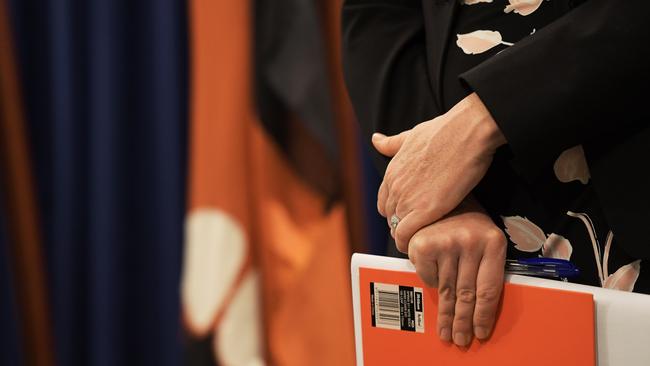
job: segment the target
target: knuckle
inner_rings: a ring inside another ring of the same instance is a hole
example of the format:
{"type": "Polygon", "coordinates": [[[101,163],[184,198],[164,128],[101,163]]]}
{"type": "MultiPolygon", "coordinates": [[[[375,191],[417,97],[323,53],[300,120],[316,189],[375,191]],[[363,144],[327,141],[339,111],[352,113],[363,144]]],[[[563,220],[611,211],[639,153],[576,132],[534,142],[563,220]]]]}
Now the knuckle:
{"type": "Polygon", "coordinates": [[[488,230],[485,234],[487,240],[491,245],[500,246],[504,246],[506,242],[506,238],[505,235],[502,230],[498,229],[499,228],[495,228],[491,230],[488,230]]]}
{"type": "Polygon", "coordinates": [[[420,251],[425,247],[427,243],[427,239],[425,235],[418,234],[416,233],[411,239],[409,243],[409,244],[413,249],[415,251],[420,251]]]}
{"type": "Polygon", "coordinates": [[[395,207],[395,213],[398,217],[403,218],[410,212],[408,202],[408,200],[402,199],[400,199],[397,203],[395,207]]]}
{"type": "Polygon", "coordinates": [[[439,298],[444,301],[449,302],[455,302],[456,300],[456,292],[454,286],[448,283],[442,283],[439,288],[439,298]]]}
{"type": "Polygon", "coordinates": [[[416,257],[421,258],[428,260],[435,260],[438,256],[438,249],[434,242],[426,235],[420,234],[418,231],[411,239],[409,243],[409,253],[416,257]]]}
{"type": "Polygon", "coordinates": [[[439,250],[443,253],[447,253],[452,252],[455,250],[455,242],[449,235],[445,234],[439,234],[436,238],[436,245],[439,250]]]}
{"type": "Polygon", "coordinates": [[[457,242],[460,244],[465,247],[475,245],[476,242],[474,233],[468,228],[467,227],[463,227],[458,229],[457,229],[455,234],[457,242]]]}
{"type": "Polygon", "coordinates": [[[495,286],[491,286],[489,287],[485,287],[477,291],[476,297],[478,302],[485,303],[494,303],[498,301],[500,295],[501,289],[495,286]]]}
{"type": "Polygon", "coordinates": [[[476,300],[476,292],[474,289],[468,288],[462,288],[464,289],[459,289],[456,291],[456,295],[457,301],[458,302],[465,304],[474,304],[476,300]]]}

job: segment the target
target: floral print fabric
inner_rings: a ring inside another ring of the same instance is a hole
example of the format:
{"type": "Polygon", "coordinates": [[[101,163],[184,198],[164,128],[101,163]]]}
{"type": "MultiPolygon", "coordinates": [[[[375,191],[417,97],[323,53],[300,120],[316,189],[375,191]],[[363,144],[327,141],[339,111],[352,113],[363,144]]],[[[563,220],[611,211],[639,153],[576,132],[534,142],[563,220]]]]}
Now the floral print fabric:
{"type": "MultiPolygon", "coordinates": [[[[615,234],[608,225],[592,186],[588,163],[583,146],[579,145],[567,149],[559,155],[552,166],[546,167],[544,175],[534,182],[524,181],[511,166],[512,155],[506,146],[497,151],[492,167],[474,193],[498,225],[502,227],[509,241],[508,258],[545,257],[571,260],[582,272],[576,282],[618,290],[650,293],[650,269],[645,262],[628,256],[617,243],[615,234]]],[[[561,15],[561,0],[462,0],[451,34],[443,67],[443,99],[447,109],[471,92],[459,79],[459,75],[527,37],[534,37],[536,32],[561,15]]]]}

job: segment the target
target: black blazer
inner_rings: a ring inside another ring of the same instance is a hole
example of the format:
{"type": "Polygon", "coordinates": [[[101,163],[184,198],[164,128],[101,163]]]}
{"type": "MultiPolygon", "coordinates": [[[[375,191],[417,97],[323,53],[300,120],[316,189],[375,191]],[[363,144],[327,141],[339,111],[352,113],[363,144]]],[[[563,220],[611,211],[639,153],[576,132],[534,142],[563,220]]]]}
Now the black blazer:
{"type": "MultiPolygon", "coordinates": [[[[547,26],[460,76],[483,101],[504,133],[514,157],[512,163],[516,170],[528,180],[535,180],[542,167],[549,166],[564,149],[583,143],[594,186],[609,224],[623,247],[632,257],[650,259],[650,204],[650,47],[650,0],[589,0],[578,6],[575,0],[550,0],[561,3],[565,14],[547,26]]],[[[343,9],[343,53],[346,82],[358,119],[367,138],[375,131],[394,134],[445,112],[442,101],[442,69],[452,21],[459,5],[456,0],[346,0],[343,9]]]]}

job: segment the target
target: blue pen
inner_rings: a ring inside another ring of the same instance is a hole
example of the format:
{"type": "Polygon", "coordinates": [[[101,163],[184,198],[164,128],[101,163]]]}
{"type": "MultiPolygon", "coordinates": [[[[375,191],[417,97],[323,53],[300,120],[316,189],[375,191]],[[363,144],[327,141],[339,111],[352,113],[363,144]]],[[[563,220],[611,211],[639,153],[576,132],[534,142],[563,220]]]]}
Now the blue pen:
{"type": "Polygon", "coordinates": [[[559,279],[565,280],[569,278],[573,278],[579,276],[580,273],[578,268],[574,264],[567,260],[551,258],[543,258],[527,258],[515,260],[507,260],[505,269],[507,273],[512,274],[526,275],[539,277],[559,279]]]}

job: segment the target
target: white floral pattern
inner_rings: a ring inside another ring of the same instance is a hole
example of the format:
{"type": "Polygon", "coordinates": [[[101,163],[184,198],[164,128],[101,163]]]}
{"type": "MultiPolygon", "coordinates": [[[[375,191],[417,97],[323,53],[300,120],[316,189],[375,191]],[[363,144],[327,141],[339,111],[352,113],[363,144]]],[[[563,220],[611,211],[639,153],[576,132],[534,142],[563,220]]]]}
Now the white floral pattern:
{"type": "Polygon", "coordinates": [[[537,252],[541,250],[541,255],[545,257],[569,260],[573,250],[572,246],[568,239],[554,233],[549,234],[548,236],[544,234],[543,230],[525,217],[517,216],[511,216],[507,217],[502,217],[505,227],[506,232],[509,236],[511,241],[515,244],[515,249],[526,252],[537,252]]]}
{"type": "Polygon", "coordinates": [[[637,260],[621,267],[613,274],[607,277],[603,287],[611,289],[626,291],[633,291],[636,282],[639,276],[640,272],[640,260],[637,260]]]}
{"type": "Polygon", "coordinates": [[[542,250],[542,255],[543,257],[560,259],[569,260],[573,251],[573,248],[568,239],[564,238],[563,236],[552,233],[548,237],[544,243],[542,250]]]}
{"type": "MultiPolygon", "coordinates": [[[[461,48],[464,53],[473,55],[483,53],[499,45],[511,46],[515,43],[509,42],[504,42],[501,33],[496,30],[477,30],[472,32],[464,34],[457,34],[457,46],[461,48]]],[[[535,12],[541,5],[544,0],[509,0],[509,4],[504,9],[504,13],[514,13],[523,16],[527,16],[535,12]]],[[[461,4],[468,5],[475,5],[481,3],[492,3],[493,0],[462,0],[461,4]]],[[[534,29],[531,35],[535,33],[534,29]]]]}
{"type": "Polygon", "coordinates": [[[601,253],[600,246],[593,223],[587,214],[583,213],[576,213],[570,211],[566,212],[568,216],[580,219],[584,224],[587,230],[592,243],[597,268],[602,287],[612,289],[627,291],[632,291],[640,273],[640,259],[621,267],[613,275],[608,275],[608,269],[609,253],[611,249],[611,245],[613,238],[613,234],[610,230],[607,236],[604,255],[601,260],[601,253]]]}
{"type": "MultiPolygon", "coordinates": [[[[553,233],[546,236],[541,228],[525,217],[517,216],[502,217],[505,226],[505,230],[511,240],[515,245],[515,249],[526,252],[537,252],[541,250],[542,257],[570,260],[573,248],[569,240],[560,235],[553,233]]],[[[612,275],[608,275],[608,263],[613,235],[610,230],[606,240],[605,252],[601,260],[601,250],[592,221],[586,213],[576,213],[569,211],[566,215],[579,219],[584,223],[592,243],[599,278],[601,282],[601,287],[625,291],[632,291],[639,276],[641,267],[639,259],[621,267],[612,275]]]]}
{"type": "Polygon", "coordinates": [[[457,34],[457,40],[456,44],[467,54],[479,54],[487,51],[499,45],[513,46],[513,43],[503,41],[501,34],[497,31],[483,30],[478,30],[473,32],[465,34],[457,34]]]}
{"type": "Polygon", "coordinates": [[[554,171],[555,175],[560,182],[567,183],[576,180],[580,181],[583,184],[587,184],[590,178],[590,174],[586,159],[582,145],[579,145],[572,148],[565,150],[557,159],[554,164],[554,171]]]}
{"type": "Polygon", "coordinates": [[[520,15],[525,16],[529,15],[536,11],[540,6],[543,0],[509,0],[509,4],[504,10],[505,13],[513,12],[520,15]]]}

